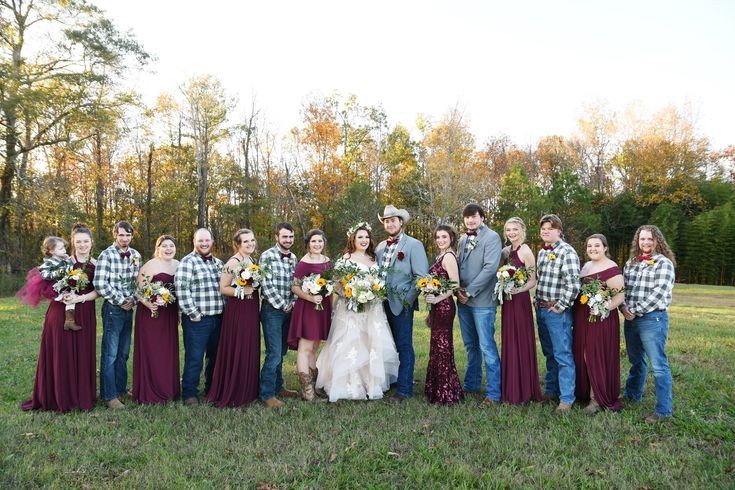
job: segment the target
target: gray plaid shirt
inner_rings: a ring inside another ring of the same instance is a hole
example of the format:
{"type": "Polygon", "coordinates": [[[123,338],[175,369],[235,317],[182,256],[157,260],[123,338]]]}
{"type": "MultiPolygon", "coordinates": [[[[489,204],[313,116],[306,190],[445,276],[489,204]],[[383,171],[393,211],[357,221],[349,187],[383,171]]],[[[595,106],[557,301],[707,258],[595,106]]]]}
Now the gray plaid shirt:
{"type": "Polygon", "coordinates": [[[260,266],[268,272],[263,279],[261,289],[264,300],[266,300],[276,309],[283,309],[289,304],[294,303],[296,298],[291,289],[295,272],[296,256],[290,252],[288,258],[282,257],[280,248],[277,245],[265,251],[260,258],[260,266]]]}
{"type": "Polygon", "coordinates": [[[204,260],[199,253],[193,251],[182,259],[177,268],[174,281],[175,291],[181,312],[191,318],[200,314],[209,316],[221,314],[224,308],[224,299],[219,290],[219,282],[224,265],[222,261],[214,256],[211,260],[204,260]]]}
{"type": "Polygon", "coordinates": [[[640,261],[636,258],[629,260],[624,266],[625,303],[630,312],[638,316],[658,310],[667,310],[672,300],[672,291],[675,280],[675,272],[673,264],[669,259],[660,254],[653,254],[651,258],[655,264],[651,265],[648,261],[640,261]]]}
{"type": "Polygon", "coordinates": [[[98,256],[93,282],[94,287],[104,299],[114,305],[121,306],[126,300],[132,298],[135,302],[135,292],[137,288],[137,278],[141,263],[141,256],[134,248],[127,248],[130,253],[130,257],[121,257],[121,249],[114,243],[98,256]]]}
{"type": "Polygon", "coordinates": [[[581,287],[579,282],[580,270],[580,262],[577,254],[573,247],[562,240],[558,240],[550,251],[542,249],[538,252],[537,267],[537,282],[535,297],[537,301],[556,301],[555,308],[560,311],[571,307],[581,287]]]}
{"type": "Polygon", "coordinates": [[[386,246],[383,253],[382,259],[382,263],[380,265],[383,269],[382,275],[384,276],[387,274],[387,270],[390,266],[397,247],[400,240],[402,238],[403,232],[400,232],[395,238],[396,242],[386,246]]]}

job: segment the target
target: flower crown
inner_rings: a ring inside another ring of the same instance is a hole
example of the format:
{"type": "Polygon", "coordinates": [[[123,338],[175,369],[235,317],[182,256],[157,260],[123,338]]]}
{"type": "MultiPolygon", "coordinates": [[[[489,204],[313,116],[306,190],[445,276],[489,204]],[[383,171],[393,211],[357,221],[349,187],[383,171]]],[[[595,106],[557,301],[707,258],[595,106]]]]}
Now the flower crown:
{"type": "Polygon", "coordinates": [[[347,230],[346,235],[348,238],[350,237],[360,229],[364,229],[368,231],[368,232],[372,232],[372,228],[369,223],[365,222],[358,222],[358,223],[354,225],[347,230]]]}

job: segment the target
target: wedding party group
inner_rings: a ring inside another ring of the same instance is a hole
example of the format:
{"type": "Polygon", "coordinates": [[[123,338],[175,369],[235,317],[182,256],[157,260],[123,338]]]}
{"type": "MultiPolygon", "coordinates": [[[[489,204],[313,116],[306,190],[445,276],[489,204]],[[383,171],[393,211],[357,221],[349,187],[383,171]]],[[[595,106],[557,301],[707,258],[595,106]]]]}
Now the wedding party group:
{"type": "Polygon", "coordinates": [[[657,405],[646,421],[652,424],[672,416],[672,379],[666,353],[668,314],[675,278],[675,257],[657,226],[641,225],[633,237],[628,258],[622,269],[610,258],[606,237],[597,233],[586,238],[586,261],[582,267],[576,250],[564,240],[563,222],[554,214],[543,215],[538,224],[543,246],[535,255],[527,242],[527,225],[517,216],[506,220],[503,231],[505,241],[485,223],[485,211],[472,202],[462,209],[463,234],[443,223],[432,232],[437,255],[430,265],[424,244],[406,232],[410,212],[388,204],[378,217],[388,237],[376,245],[371,224],[359,221],[346,231],[347,247],[334,261],[326,255],[328,237],[317,228],[304,235],[305,254],[300,259],[291,251],[295,238],[294,227],[286,221],[275,225],[273,246],[259,253],[255,233],[243,227],[233,234],[233,255],[225,262],[214,256],[212,232],[202,227],[193,235],[193,250],[178,262],[176,239],[166,234],[157,239],[153,258],[145,262],[131,244],[135,231],[127,220],[114,224],[113,243],[94,260],[92,231],[85,225],[73,226],[69,244],[61,237],[47,237],[42,244],[43,263],[30,271],[18,298],[33,307],[48,299],[32,398],[21,405],[24,410],[90,410],[96,405],[96,299],[102,297],[102,334],[99,370],[99,395],[109,409],[125,409],[128,397],[139,404],[162,404],[180,398],[186,406],[206,402],[218,407],[240,407],[259,399],[267,408],[285,406],[283,399],[300,397],[303,401],[375,400],[387,397],[396,403],[414,396],[414,315],[422,301],[430,305],[426,322],[431,332],[424,390],[427,402],[446,405],[460,403],[468,392],[482,395],[481,406],[554,401],[556,414],[568,413],[575,403],[584,404],[583,412],[592,415],[603,409],[621,411],[624,401],[641,401],[650,361],[657,405]],[[455,366],[453,330],[456,315],[467,358],[463,383],[455,366]],[[282,368],[288,349],[295,350],[299,391],[286,388],[282,368]],[[624,335],[630,369],[622,395],[620,384],[620,311],[624,319],[624,335]],[[546,363],[543,392],[537,366],[536,331],[546,363]],[[501,308],[500,350],[495,339],[496,309],[501,308]],[[128,359],[133,342],[132,390],[128,391],[128,359]],[[183,333],[184,365],[180,372],[179,323],[183,333]],[[266,351],[261,365],[261,331],[266,351]]]}

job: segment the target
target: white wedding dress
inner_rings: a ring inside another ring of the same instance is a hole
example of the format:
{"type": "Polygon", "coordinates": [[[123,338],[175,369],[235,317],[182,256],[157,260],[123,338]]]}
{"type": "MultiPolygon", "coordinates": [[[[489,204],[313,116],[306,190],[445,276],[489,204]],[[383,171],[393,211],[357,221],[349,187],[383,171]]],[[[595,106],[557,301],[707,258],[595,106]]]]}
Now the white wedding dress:
{"type": "MultiPolygon", "coordinates": [[[[355,312],[347,309],[345,299],[339,296],[335,306],[328,338],[316,362],[319,372],[316,384],[316,388],[323,388],[328,394],[331,403],[341,399],[359,400],[372,399],[381,399],[384,393],[397,378],[399,363],[399,358],[382,303],[367,304],[363,312],[355,312]]],[[[368,270],[367,266],[357,263],[362,268],[368,270]]]]}

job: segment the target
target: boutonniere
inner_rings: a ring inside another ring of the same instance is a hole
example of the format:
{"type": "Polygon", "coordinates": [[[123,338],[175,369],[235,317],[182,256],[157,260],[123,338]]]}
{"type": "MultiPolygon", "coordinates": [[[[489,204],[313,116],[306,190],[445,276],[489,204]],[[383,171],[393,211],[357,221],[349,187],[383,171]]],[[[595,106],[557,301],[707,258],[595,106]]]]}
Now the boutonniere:
{"type": "Polygon", "coordinates": [[[477,237],[478,236],[474,235],[468,237],[467,247],[468,251],[470,251],[474,249],[477,245],[477,237]]]}
{"type": "Polygon", "coordinates": [[[214,260],[213,261],[216,269],[219,274],[222,274],[224,270],[224,263],[220,261],[214,260]]]}
{"type": "Polygon", "coordinates": [[[556,255],[555,252],[551,252],[547,254],[550,261],[554,261],[556,259],[556,255]]]}
{"type": "Polygon", "coordinates": [[[403,251],[399,251],[397,254],[397,258],[400,262],[401,261],[405,258],[403,251]]]}
{"type": "Polygon", "coordinates": [[[294,266],[295,266],[295,259],[291,258],[288,261],[289,265],[294,266]]]}
{"type": "Polygon", "coordinates": [[[131,258],[131,266],[133,269],[137,269],[139,265],[139,260],[138,256],[134,255],[131,258]]]}

